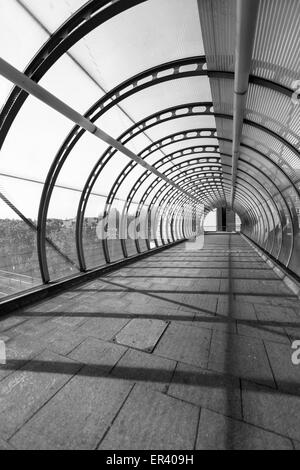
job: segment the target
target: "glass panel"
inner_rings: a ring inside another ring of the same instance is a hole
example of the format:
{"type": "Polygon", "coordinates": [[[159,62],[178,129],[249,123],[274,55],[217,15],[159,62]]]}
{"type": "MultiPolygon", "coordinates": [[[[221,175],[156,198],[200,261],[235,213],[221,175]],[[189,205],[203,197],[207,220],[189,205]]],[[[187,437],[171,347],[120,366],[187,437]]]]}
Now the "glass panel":
{"type": "Polygon", "coordinates": [[[187,9],[186,0],[150,0],[127,11],[108,21],[89,34],[72,48],[72,53],[82,64],[106,89],[110,89],[123,81],[144,70],[162,63],[186,57],[191,57],[204,54],[197,4],[195,0],[190,1],[187,9]]]}
{"type": "MultiPolygon", "coordinates": [[[[42,44],[47,40],[48,36],[40,27],[26,12],[19,2],[14,1],[0,0],[0,28],[1,32],[0,51],[0,56],[9,62],[18,69],[23,71],[42,44]]],[[[12,84],[8,81],[0,77],[0,109],[12,88],[12,84]]]]}
{"type": "Polygon", "coordinates": [[[86,265],[88,269],[89,269],[106,264],[103,248],[102,240],[103,240],[101,227],[103,226],[103,218],[102,220],[105,202],[105,198],[93,194],[89,197],[86,209],[83,226],[83,247],[86,265]]]}
{"type": "Polygon", "coordinates": [[[39,0],[22,0],[23,4],[35,15],[37,19],[43,23],[48,30],[52,33],[78,9],[87,2],[85,0],[67,0],[63,1],[55,2],[55,9],[54,7],[53,0],[43,0],[42,2],[39,0]]]}
{"type": "Polygon", "coordinates": [[[55,187],[53,193],[50,203],[48,214],[46,235],[55,245],[59,250],[61,255],[57,266],[57,257],[53,258],[52,251],[48,253],[48,263],[53,277],[57,278],[72,274],[79,270],[78,263],[75,239],[76,215],[78,204],[81,192],[55,187]],[[61,259],[63,257],[63,263],[61,259]]]}
{"type": "Polygon", "coordinates": [[[40,274],[37,256],[36,243],[36,232],[27,224],[0,198],[0,297],[4,297],[24,291],[41,284],[40,274]]]}

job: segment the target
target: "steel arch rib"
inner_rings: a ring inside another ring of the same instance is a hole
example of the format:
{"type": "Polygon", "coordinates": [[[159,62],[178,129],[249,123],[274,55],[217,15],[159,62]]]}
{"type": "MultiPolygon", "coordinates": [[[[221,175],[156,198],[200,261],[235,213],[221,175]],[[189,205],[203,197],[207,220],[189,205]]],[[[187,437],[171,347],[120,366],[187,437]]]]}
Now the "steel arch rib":
{"type": "MultiPolygon", "coordinates": [[[[45,208],[50,200],[47,201],[48,196],[47,193],[50,188],[50,195],[57,176],[61,168],[63,161],[61,161],[59,165],[56,165],[57,161],[51,166],[50,172],[53,176],[47,175],[50,177],[46,181],[41,201],[41,206],[45,212],[45,208]],[[56,169],[56,173],[52,174],[56,169]]],[[[201,70],[199,70],[195,73],[192,74],[189,72],[178,73],[176,77],[176,74],[174,74],[170,78],[169,76],[163,77],[156,81],[156,83],[168,80],[171,78],[173,79],[176,78],[181,78],[187,76],[204,75],[203,64],[203,56],[202,59],[202,63],[201,70]]],[[[114,89],[114,90],[106,95],[105,96],[106,101],[110,93],[115,93],[115,98],[114,102],[107,106],[104,110],[107,110],[118,102],[126,97],[131,92],[125,93],[121,96],[119,92],[114,89]]],[[[46,261],[45,253],[43,254],[39,243],[38,248],[39,258],[41,263],[39,264],[43,264],[44,271],[46,271],[46,261]]],[[[76,129],[72,134],[75,139],[72,144],[68,150],[68,153],[71,149],[71,148],[80,137],[84,133],[76,129]]],[[[44,238],[45,234],[45,229],[44,224],[38,224],[41,230],[38,233],[38,238],[44,238]],[[39,234],[41,232],[41,237],[39,234]]],[[[154,83],[146,84],[145,83],[138,88],[138,90],[133,89],[133,92],[139,91],[145,87],[149,86],[154,83]]],[[[264,84],[266,86],[271,87],[270,82],[260,79],[260,85],[264,84]]],[[[96,119],[99,117],[99,113],[94,115],[91,119],[96,119]]],[[[174,71],[178,72],[179,68],[174,66],[174,71]]],[[[262,130],[266,129],[264,127],[256,124],[262,130]]],[[[43,275],[44,281],[48,277],[46,272],[44,277],[43,275]]],[[[190,61],[195,62],[195,58],[191,59],[186,59],[190,61]]],[[[289,143],[283,139],[284,143],[288,146],[289,143]]],[[[289,92],[285,89],[284,93],[286,94],[289,92]]],[[[133,82],[133,84],[137,86],[137,82],[133,82]]],[[[170,63],[165,66],[170,67],[170,63]]],[[[227,73],[228,78],[233,78],[228,75],[227,73]]],[[[163,67],[163,66],[160,66],[160,70],[163,67]]],[[[210,72],[211,75],[214,72],[210,72]]],[[[65,154],[65,159],[67,156],[65,154]]],[[[43,215],[40,217],[43,218],[43,215]]],[[[99,101],[97,104],[99,105],[99,101]]]]}
{"type": "MultiPolygon", "coordinates": [[[[43,75],[58,58],[71,47],[72,42],[75,43],[80,39],[80,33],[83,37],[90,30],[96,27],[107,19],[131,7],[141,3],[146,0],[127,1],[125,7],[124,2],[116,1],[112,4],[108,1],[95,1],[88,2],[88,3],[72,16],[47,42],[47,47],[44,46],[26,70],[28,74],[37,81],[39,80],[39,74],[43,75]],[[50,57],[49,46],[52,45],[56,55],[50,57]],[[74,31],[70,35],[70,26],[74,31]],[[83,20],[85,25],[80,25],[83,20]],[[96,14],[98,8],[100,12],[96,14]],[[42,70],[41,64],[43,66],[44,72],[42,70]],[[89,17],[93,13],[92,18],[89,17]],[[120,3],[123,3],[122,8],[120,3]],[[101,8],[105,10],[100,11],[101,8]]],[[[279,84],[273,84],[273,89],[277,88],[277,90],[289,96],[290,90],[286,89],[279,84]]],[[[13,119],[13,112],[4,114],[5,125],[10,125],[9,121],[13,119]]],[[[264,86],[264,80],[258,77],[253,77],[254,83],[257,79],[257,84],[264,86]]],[[[19,93],[16,89],[17,93],[13,101],[17,102],[17,98],[19,98],[19,93]]],[[[22,98],[25,102],[26,97],[21,91],[22,98]]]]}
{"type": "MultiPolygon", "coordinates": [[[[187,104],[171,108],[165,109],[164,112],[156,113],[162,115],[171,112],[171,117],[159,122],[164,122],[174,118],[186,117],[189,113],[182,115],[174,115],[172,112],[178,111],[178,109],[191,108],[196,108],[200,106],[205,106],[205,111],[198,114],[205,115],[212,115],[216,117],[220,117],[230,119],[233,117],[225,114],[215,113],[211,112],[212,103],[187,103],[187,104]],[[210,111],[207,111],[209,107],[210,111]]],[[[41,212],[39,212],[39,218],[41,222],[39,225],[41,228],[41,237],[37,237],[42,239],[44,234],[43,232],[45,224],[47,210],[52,188],[53,188],[58,172],[56,176],[49,186],[46,182],[45,191],[42,196],[41,203],[41,212]],[[50,194],[46,195],[49,188],[50,190],[50,194]]],[[[252,126],[264,131],[277,138],[276,134],[270,130],[258,124],[251,121],[246,120],[245,123],[252,126]]],[[[133,135],[132,133],[132,129],[129,129],[128,132],[132,139],[134,137],[145,130],[145,125],[142,125],[141,129],[133,135]]],[[[157,116],[158,115],[151,115],[142,121],[148,121],[157,116]]],[[[140,127],[142,123],[140,121],[134,128],[140,127]]],[[[293,147],[288,142],[284,141],[286,146],[293,147]]],[[[156,122],[153,123],[146,127],[148,128],[158,123],[156,122]]],[[[82,193],[86,190],[88,185],[86,185],[82,193]]],[[[293,152],[297,153],[297,150],[293,148],[293,152]]],[[[197,115],[197,112],[190,115],[197,115]]],[[[68,152],[71,151],[69,147],[68,152]]]]}
{"type": "MultiPolygon", "coordinates": [[[[46,215],[52,190],[60,170],[66,158],[75,144],[84,132],[75,127],[68,136],[50,168],[49,172],[47,176],[41,200],[39,215],[39,222],[40,232],[38,232],[38,251],[40,263],[44,267],[43,271],[45,271],[43,278],[48,278],[49,276],[47,272],[45,252],[42,248],[40,240],[45,236],[45,223],[46,215]]],[[[93,121],[97,119],[102,114],[123,99],[131,94],[154,84],[154,81],[149,83],[144,83],[139,88],[137,85],[138,81],[137,77],[143,77],[145,73],[149,74],[149,70],[134,78],[131,84],[135,85],[131,91],[121,94],[119,90],[128,86],[129,80],[117,87],[107,94],[92,107],[85,115],[93,121]],[[106,107],[102,109],[97,113],[92,116],[90,115],[95,112],[95,107],[103,105],[108,102],[109,98],[115,97],[114,101],[108,103],[106,107]]],[[[174,66],[174,75],[159,78],[155,83],[159,83],[170,79],[186,77],[186,76],[205,75],[206,71],[202,69],[205,62],[205,58],[201,56],[200,58],[192,58],[186,59],[189,63],[199,61],[201,69],[193,73],[187,72],[179,73],[180,67],[176,66],[174,62],[183,64],[181,60],[159,66],[160,70],[174,66]]],[[[268,87],[273,87],[272,82],[260,78],[260,85],[268,87]]],[[[282,86],[282,93],[286,94],[290,92],[282,86]]],[[[152,77],[157,77],[153,69],[150,70],[152,77]]],[[[225,74],[229,78],[234,78],[229,74],[225,74]]],[[[226,117],[222,115],[214,114],[215,116],[226,117]]],[[[259,129],[265,129],[262,125],[259,129]]],[[[289,143],[285,141],[286,145],[289,143]]]]}
{"type": "MultiPolygon", "coordinates": [[[[232,119],[232,116],[218,113],[214,113],[211,111],[212,103],[189,103],[165,109],[159,112],[149,116],[127,130],[119,137],[119,141],[126,137],[125,143],[126,143],[144,130],[148,129],[153,126],[163,122],[178,118],[185,117],[189,115],[212,115],[216,117],[220,117],[230,119],[232,119]],[[185,114],[176,115],[176,111],[180,109],[188,109],[189,111],[185,114]],[[161,121],[158,119],[158,117],[171,113],[168,117],[161,121]],[[203,107],[202,113],[197,111],[193,113],[193,108],[198,108],[203,107]],[[152,123],[147,126],[146,124],[147,120],[152,123]],[[134,134],[133,129],[139,129],[134,134]]],[[[92,171],[83,190],[82,196],[80,202],[81,209],[78,209],[78,213],[82,219],[84,211],[84,206],[82,210],[85,198],[87,199],[85,192],[87,191],[91,192],[94,183],[90,183],[91,175],[95,175],[94,182],[96,180],[101,172],[101,170],[95,174],[97,164],[92,171]]],[[[260,129],[263,128],[267,133],[274,134],[273,132],[256,123],[247,120],[247,124],[251,125],[260,129]]],[[[114,153],[110,148],[105,153],[107,156],[110,152],[113,156],[114,153]]],[[[80,245],[81,241],[77,240],[77,241],[80,245]]]]}

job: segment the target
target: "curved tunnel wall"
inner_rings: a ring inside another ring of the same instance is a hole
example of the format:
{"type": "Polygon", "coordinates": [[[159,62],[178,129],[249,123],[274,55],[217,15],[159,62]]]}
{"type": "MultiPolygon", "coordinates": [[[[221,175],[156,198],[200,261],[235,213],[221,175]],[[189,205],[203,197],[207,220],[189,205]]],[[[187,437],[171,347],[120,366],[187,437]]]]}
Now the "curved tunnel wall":
{"type": "MultiPolygon", "coordinates": [[[[1,203],[6,205],[26,228],[26,235],[35,249],[30,262],[34,268],[33,285],[81,272],[190,237],[197,223],[213,208],[229,205],[231,186],[231,157],[232,135],[228,126],[232,125],[232,110],[229,104],[220,105],[215,98],[214,86],[232,87],[234,75],[233,70],[213,70],[205,55],[191,55],[155,65],[139,72],[114,86],[83,112],[85,116],[100,125],[114,120],[114,111],[134,99],[142,106],[146,99],[170,90],[170,99],[163,98],[147,115],[147,107],[139,113],[142,118],[133,120],[127,115],[115,136],[120,141],[198,200],[204,211],[197,213],[197,206],[188,196],[134,162],[128,160],[112,147],[103,146],[93,161],[89,160],[81,187],[77,189],[59,183],[72,166],[72,155],[80,147],[84,159],[84,149],[89,143],[84,130],[76,126],[69,130],[47,168],[39,201],[36,222],[29,217],[6,194],[5,190],[1,191],[1,203]],[[63,223],[50,217],[51,207],[67,194],[76,217],[63,223]],[[198,83],[205,85],[201,80],[211,81],[212,97],[208,92],[207,99],[198,98],[198,83]],[[148,236],[140,236],[142,226],[150,213],[155,216],[155,230],[150,233],[150,226],[143,227],[148,236]],[[136,236],[122,236],[128,230],[136,236]],[[113,175],[113,181],[108,183],[108,175],[113,175]],[[146,143],[144,136],[152,132],[146,143]]],[[[299,107],[290,103],[293,92],[290,80],[285,82],[279,72],[275,77],[265,73],[260,74],[257,66],[250,77],[250,90],[244,124],[237,178],[234,209],[241,219],[241,231],[292,272],[300,276],[299,192],[300,188],[298,126],[299,107]],[[289,116],[290,128],[276,108],[280,102],[283,109],[291,109],[289,116]],[[276,97],[273,108],[259,105],[262,95],[267,99],[276,97]]],[[[105,23],[154,2],[150,0],[121,2],[97,1],[91,0],[71,16],[45,43],[26,68],[25,73],[38,83],[71,48],[92,32],[104,27],[105,23]]],[[[29,99],[26,93],[15,87],[11,92],[1,112],[1,133],[0,144],[5,150],[5,143],[29,99]]],[[[287,6],[292,12],[297,6],[294,1],[286,1],[287,6]]],[[[26,281],[20,280],[18,291],[26,290],[26,281]]],[[[26,275],[26,269],[20,272],[16,268],[15,275],[26,275]]],[[[270,63],[266,70],[279,65],[270,63]]]]}

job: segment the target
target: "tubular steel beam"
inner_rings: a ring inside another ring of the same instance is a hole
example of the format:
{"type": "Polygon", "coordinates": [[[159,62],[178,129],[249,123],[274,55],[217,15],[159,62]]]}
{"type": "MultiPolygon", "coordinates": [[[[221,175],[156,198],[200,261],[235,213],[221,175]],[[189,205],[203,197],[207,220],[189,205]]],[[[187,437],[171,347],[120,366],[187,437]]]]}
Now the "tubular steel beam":
{"type": "MultiPolygon", "coordinates": [[[[160,122],[160,116],[164,116],[163,122],[173,119],[189,115],[197,115],[199,107],[205,108],[198,114],[211,114],[217,117],[221,117],[229,119],[232,119],[232,116],[209,112],[211,103],[188,103],[177,107],[168,108],[146,118],[124,132],[118,139],[122,141],[124,139],[126,143],[144,130],[159,124],[160,122]],[[176,112],[179,109],[186,109],[190,110],[186,114],[182,115],[181,114],[177,115],[176,112]],[[197,110],[193,112],[195,107],[197,110]],[[148,121],[150,124],[146,125],[148,121]]],[[[114,154],[108,149],[98,162],[92,171],[87,181],[83,191],[78,210],[78,234],[82,229],[82,225],[86,203],[94,185],[103,168],[103,164],[105,165],[112,156],[114,154]],[[107,155],[107,160],[105,160],[105,155],[107,155]]],[[[82,246],[82,241],[80,237],[77,237],[77,241],[79,248],[80,263],[85,270],[84,258],[82,246]]],[[[245,122],[266,132],[276,137],[276,134],[260,125],[251,121],[245,120],[245,122]]],[[[106,256],[109,261],[109,255],[107,251],[106,256]]],[[[285,145],[289,145],[287,141],[285,145]]],[[[277,138],[281,139],[279,135],[277,138]]]]}
{"type": "MultiPolygon", "coordinates": [[[[205,62],[205,57],[199,56],[175,61],[152,68],[128,80],[115,88],[108,93],[90,108],[85,115],[92,121],[96,120],[105,112],[125,98],[149,86],[169,80],[185,77],[208,74],[204,68],[205,62]],[[195,69],[187,71],[185,65],[196,65],[195,69]],[[165,74],[158,74],[164,70],[165,74]]],[[[43,240],[45,229],[47,213],[50,199],[55,182],[64,162],[74,146],[83,134],[84,130],[80,130],[75,126],[63,144],[55,158],[46,178],[44,189],[42,194],[38,219],[41,230],[41,235],[38,235],[38,252],[46,251],[43,247],[43,240]]],[[[275,89],[290,97],[292,91],[264,79],[259,78],[259,85],[275,89]]],[[[79,261],[84,271],[84,263],[82,245],[82,240],[77,240],[79,261]]],[[[219,76],[219,72],[209,71],[211,77],[214,73],[219,76]]],[[[233,74],[227,73],[226,78],[233,78],[233,74]]],[[[256,83],[257,77],[251,77],[252,82],[256,83]]],[[[145,128],[140,131],[145,133],[145,128]]],[[[80,228],[81,221],[77,224],[80,228]]]]}
{"type": "MultiPolygon", "coordinates": [[[[157,150],[157,147],[160,143],[165,146],[182,140],[188,141],[189,139],[198,138],[207,138],[208,136],[201,136],[202,129],[190,129],[167,136],[160,140],[155,142],[143,150],[142,154],[144,157],[149,155],[149,153],[152,149],[152,151],[157,150]],[[173,139],[178,135],[183,137],[180,139],[173,139]]],[[[244,144],[240,144],[243,146],[257,153],[272,164],[283,176],[289,183],[296,193],[299,194],[299,192],[292,181],[284,171],[272,160],[264,154],[256,149],[244,144]]],[[[128,196],[126,205],[123,210],[123,215],[129,207],[131,202],[132,198],[141,185],[145,180],[144,176],[148,176],[146,171],[139,179],[132,188],[132,189],[128,196]],[[132,190],[136,190],[133,193],[132,190]]],[[[205,129],[210,131],[210,137],[214,135],[215,129],[205,129]]],[[[127,256],[126,251],[126,247],[123,239],[123,244],[124,256],[127,256]]],[[[232,142],[230,139],[222,138],[218,139],[224,141],[232,142]]],[[[182,150],[173,153],[180,154],[182,150]]],[[[159,160],[163,161],[164,159],[159,160]]],[[[154,163],[157,164],[158,162],[154,163]]]]}
{"type": "MultiPolygon", "coordinates": [[[[98,102],[101,109],[103,103],[106,110],[117,103],[122,99],[128,96],[127,95],[143,89],[147,84],[143,83],[141,86],[137,77],[143,77],[152,73],[153,84],[156,83],[154,79],[157,75],[157,70],[165,70],[171,65],[173,68],[171,75],[173,76],[177,74],[178,77],[191,76],[198,74],[202,75],[206,73],[203,67],[205,64],[205,58],[201,57],[185,59],[182,61],[175,61],[171,64],[164,64],[149,71],[143,73],[131,80],[131,84],[133,85],[133,90],[126,92],[125,94],[121,93],[121,89],[128,85],[129,81],[121,85],[105,96],[106,97],[98,102]],[[179,65],[190,64],[193,63],[198,64],[194,73],[188,72],[179,73],[180,69],[179,65]]],[[[62,161],[57,167],[58,160],[52,165],[45,184],[43,195],[41,202],[45,203],[45,193],[49,187],[49,183],[54,185],[55,181],[63,163],[62,161]],[[56,175],[52,174],[57,170],[56,175]]],[[[256,77],[250,77],[251,82],[254,83],[258,81],[260,86],[264,86],[275,89],[283,94],[288,95],[292,93],[292,91],[266,80],[256,77]]],[[[70,135],[73,140],[70,145],[69,139],[65,140],[64,147],[68,155],[75,143],[81,136],[84,130],[78,132],[78,128],[74,128],[70,135]]],[[[90,116],[91,120],[95,120],[103,111],[97,111],[98,101],[88,112],[90,116]]],[[[45,224],[39,224],[41,231],[37,234],[44,246],[45,232],[42,230],[45,229],[45,224]],[[43,236],[39,236],[40,232],[43,236]]],[[[233,75],[227,74],[227,78],[233,78],[233,75]]],[[[171,77],[163,77],[163,80],[169,80],[171,77]]],[[[39,79],[38,75],[34,75],[35,80],[39,79]]],[[[15,99],[13,103],[14,105],[19,99],[15,99]]],[[[46,211],[44,211],[43,217],[45,222],[45,215],[46,211]]],[[[46,260],[44,256],[44,265],[46,265],[46,260]]],[[[285,144],[289,144],[283,139],[285,144]]],[[[39,247],[39,253],[42,251],[39,247]]],[[[214,74],[213,70],[210,74],[214,74]]],[[[215,72],[217,76],[219,72],[215,72]]],[[[260,129],[265,131],[265,128],[260,129]]],[[[4,117],[6,119],[6,113],[4,117]]],[[[294,147],[292,150],[295,151],[294,147]]]]}
{"type": "Polygon", "coordinates": [[[231,207],[233,206],[235,184],[237,169],[237,164],[239,157],[239,152],[243,123],[249,80],[253,47],[255,34],[259,3],[259,0],[237,0],[236,9],[236,15],[237,19],[236,32],[235,65],[234,86],[233,109],[233,134],[232,157],[232,184],[231,207]]]}
{"type": "MultiPolygon", "coordinates": [[[[201,165],[208,167],[216,168],[219,163],[210,162],[210,157],[196,158],[198,152],[193,152],[193,148],[188,149],[182,149],[176,152],[178,155],[174,158],[173,154],[167,155],[154,163],[153,166],[158,169],[170,162],[170,156],[172,159],[172,163],[186,155],[182,153],[185,150],[191,150],[191,154],[196,156],[188,161],[192,162],[197,161],[197,165],[201,165]]],[[[116,179],[107,198],[104,210],[104,216],[109,217],[110,210],[119,188],[125,179],[133,168],[134,167],[129,164],[119,175],[116,179]]],[[[138,190],[150,175],[149,171],[145,171],[139,178],[134,191],[130,191],[123,209],[121,218],[125,217],[134,196],[138,190]]],[[[169,170],[177,171],[182,167],[182,163],[175,165],[168,169],[169,170]]],[[[127,255],[125,243],[122,238],[121,244],[124,256],[126,257],[127,255]]],[[[107,251],[107,241],[103,239],[103,249],[107,251]]],[[[212,152],[206,152],[205,147],[203,147],[203,151],[198,153],[206,153],[210,154],[212,152]]],[[[164,171],[165,175],[169,176],[171,172],[164,171]]],[[[80,239],[82,235],[81,233],[75,238],[80,239]]],[[[214,170],[205,170],[209,172],[214,170]]],[[[216,160],[215,156],[212,160],[216,160]]]]}
{"type": "MultiPolygon", "coordinates": [[[[8,80],[12,82],[56,111],[82,128],[94,135],[132,160],[138,163],[168,183],[177,186],[174,182],[170,180],[163,174],[159,172],[152,166],[147,163],[118,141],[102,130],[86,118],[62,101],[15,68],[3,59],[0,57],[0,74],[8,80]]],[[[45,258],[41,260],[42,276],[43,282],[49,282],[50,278],[45,262],[45,258]]],[[[194,199],[192,195],[191,197],[192,201],[194,199]]]]}
{"type": "MultiPolygon", "coordinates": [[[[122,12],[146,1],[147,0],[126,0],[126,2],[119,0],[89,0],[58,28],[44,44],[28,65],[24,72],[28,76],[32,78],[37,83],[60,57],[85,36],[99,26],[122,12]]],[[[1,148],[11,125],[18,112],[29,95],[17,86],[12,91],[1,113],[0,120],[1,131],[0,138],[0,148],[1,148]]]]}
{"type": "MultiPolygon", "coordinates": [[[[212,112],[212,103],[186,103],[188,104],[168,108],[152,115],[141,121],[127,130],[117,139],[126,143],[137,135],[154,126],[162,122],[191,115],[212,115],[216,117],[220,117],[232,119],[232,116],[212,112]],[[177,110],[188,109],[187,114],[176,114],[177,110]]],[[[60,170],[69,153],[84,131],[78,133],[75,127],[62,147],[54,161],[48,174],[41,200],[39,215],[39,225],[41,228],[41,234],[38,238],[39,244],[39,252],[45,252],[43,241],[48,207],[52,190],[60,170]]],[[[96,180],[102,170],[102,165],[106,164],[114,154],[109,148],[97,163],[90,174],[83,190],[78,209],[79,219],[77,219],[77,226],[76,233],[80,233],[85,209],[89,195],[96,180]]],[[[284,140],[285,144],[293,151],[298,154],[297,150],[290,144],[283,139],[257,123],[251,121],[247,122],[248,124],[258,128],[270,134],[274,137],[284,140]]],[[[82,243],[82,239],[77,237],[76,242],[78,249],[78,256],[81,268],[84,271],[85,267],[82,243]]],[[[103,107],[100,111],[90,118],[95,119],[105,111],[103,107]]],[[[120,91],[113,90],[116,96],[120,99],[120,91]]],[[[88,114],[95,113],[95,106],[89,110],[88,114]]],[[[106,109],[111,107],[112,103],[109,100],[106,109]]],[[[148,86],[144,82],[143,87],[148,86]]],[[[108,102],[106,96],[104,101],[108,102]]],[[[122,94],[123,99],[126,94],[122,94]]],[[[107,252],[107,259],[109,257],[107,252]]]]}

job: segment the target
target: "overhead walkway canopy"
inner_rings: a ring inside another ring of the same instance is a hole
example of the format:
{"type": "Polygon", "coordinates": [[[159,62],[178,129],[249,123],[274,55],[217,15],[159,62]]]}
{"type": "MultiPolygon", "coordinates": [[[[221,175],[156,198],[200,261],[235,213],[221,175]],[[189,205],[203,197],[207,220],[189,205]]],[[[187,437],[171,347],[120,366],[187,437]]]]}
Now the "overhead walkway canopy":
{"type": "Polygon", "coordinates": [[[197,208],[201,218],[216,207],[232,208],[241,219],[241,231],[295,275],[300,276],[299,249],[299,122],[298,90],[299,86],[299,2],[295,0],[232,1],[193,0],[65,1],[58,2],[26,0],[1,1],[0,98],[3,105],[0,117],[0,145],[1,293],[2,297],[115,262],[191,236],[197,208]],[[155,214],[154,230],[139,235],[140,219],[150,213],[155,214]],[[31,79],[25,83],[19,70],[31,79]],[[65,113],[69,106],[76,114],[65,113]]]}
{"type": "Polygon", "coordinates": [[[299,195],[300,187],[300,63],[300,0],[0,0],[0,269],[0,449],[184,449],[300,449],[300,319],[299,315],[300,273],[299,195]],[[218,231],[202,232],[213,214],[218,231]],[[234,221],[240,221],[239,234],[234,221]]]}

